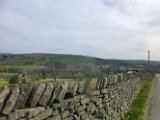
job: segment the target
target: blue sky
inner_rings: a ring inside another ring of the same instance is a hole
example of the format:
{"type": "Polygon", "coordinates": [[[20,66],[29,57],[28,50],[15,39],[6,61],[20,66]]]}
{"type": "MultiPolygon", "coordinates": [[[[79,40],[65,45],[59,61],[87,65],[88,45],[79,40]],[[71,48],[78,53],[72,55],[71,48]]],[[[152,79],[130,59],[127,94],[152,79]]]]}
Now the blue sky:
{"type": "Polygon", "coordinates": [[[160,15],[159,13],[160,9],[160,5],[158,0],[137,0],[137,4],[139,8],[141,14],[143,25],[146,33],[145,35],[136,15],[135,10],[130,0],[62,0],[0,0],[0,52],[21,53],[50,53],[73,54],[86,55],[104,58],[131,59],[147,59],[147,50],[150,49],[152,54],[152,59],[156,60],[160,60],[160,56],[158,52],[160,51],[160,34],[159,36],[160,28],[160,15]]]}

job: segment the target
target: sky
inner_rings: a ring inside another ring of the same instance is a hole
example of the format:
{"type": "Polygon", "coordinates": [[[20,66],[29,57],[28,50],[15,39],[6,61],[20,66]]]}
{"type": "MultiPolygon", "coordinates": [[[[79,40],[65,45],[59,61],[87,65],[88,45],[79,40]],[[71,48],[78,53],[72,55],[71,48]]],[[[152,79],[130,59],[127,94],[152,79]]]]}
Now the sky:
{"type": "Polygon", "coordinates": [[[134,0],[0,0],[0,53],[48,53],[67,54],[71,54],[91,56],[103,58],[108,59],[112,58],[117,59],[147,59],[147,51],[150,50],[151,52],[151,59],[156,60],[160,60],[160,13],[160,0],[136,0],[137,6],[140,13],[141,19],[140,21],[136,11],[136,8],[133,4],[134,0]]]}

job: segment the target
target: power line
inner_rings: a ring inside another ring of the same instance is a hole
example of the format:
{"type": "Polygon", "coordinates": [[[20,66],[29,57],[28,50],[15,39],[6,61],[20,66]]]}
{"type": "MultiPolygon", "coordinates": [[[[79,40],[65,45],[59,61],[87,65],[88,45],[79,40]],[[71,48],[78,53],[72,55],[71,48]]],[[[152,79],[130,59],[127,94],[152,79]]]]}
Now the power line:
{"type": "Polygon", "coordinates": [[[138,6],[136,1],[135,0],[131,0],[134,7],[135,7],[136,13],[138,17],[140,23],[142,24],[142,20],[138,6]]]}
{"type": "MultiPolygon", "coordinates": [[[[135,12],[137,16],[139,22],[144,34],[145,39],[147,39],[146,35],[146,31],[143,24],[141,15],[137,4],[136,0],[131,0],[131,2],[135,10],[135,12]]],[[[150,66],[150,50],[148,50],[148,70],[150,66]]]]}
{"type": "Polygon", "coordinates": [[[142,18],[137,4],[136,0],[131,0],[131,2],[134,8],[136,14],[141,27],[143,31],[144,35],[146,35],[146,33],[145,29],[143,25],[142,18]]]}

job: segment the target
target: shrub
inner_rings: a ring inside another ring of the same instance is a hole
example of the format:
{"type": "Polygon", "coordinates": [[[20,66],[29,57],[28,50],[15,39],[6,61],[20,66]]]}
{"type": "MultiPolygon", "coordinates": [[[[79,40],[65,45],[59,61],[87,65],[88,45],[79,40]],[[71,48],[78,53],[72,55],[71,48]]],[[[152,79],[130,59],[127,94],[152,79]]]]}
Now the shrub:
{"type": "Polygon", "coordinates": [[[25,78],[21,80],[21,84],[23,84],[27,83],[27,80],[25,78]]]}
{"type": "Polygon", "coordinates": [[[10,84],[14,84],[19,83],[19,79],[18,75],[15,75],[11,77],[9,81],[10,84]]]}

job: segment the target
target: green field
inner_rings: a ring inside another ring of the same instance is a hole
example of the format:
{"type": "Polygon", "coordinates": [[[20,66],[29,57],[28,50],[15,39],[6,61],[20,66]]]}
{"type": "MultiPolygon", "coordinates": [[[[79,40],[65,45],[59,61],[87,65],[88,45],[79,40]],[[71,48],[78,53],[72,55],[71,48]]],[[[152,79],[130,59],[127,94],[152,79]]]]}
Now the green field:
{"type": "MultiPolygon", "coordinates": [[[[37,80],[28,80],[27,82],[32,84],[37,83],[46,83],[55,82],[54,79],[41,79],[37,80]]],[[[8,81],[4,80],[0,80],[0,86],[8,86],[9,85],[8,81]]],[[[74,79],[67,79],[57,78],[56,82],[59,82],[72,80],[74,79]]],[[[21,84],[21,81],[19,81],[19,84],[21,84]]]]}
{"type": "Polygon", "coordinates": [[[9,85],[8,81],[2,80],[0,80],[0,86],[8,86],[9,85]]]}
{"type": "Polygon", "coordinates": [[[26,64],[22,65],[20,65],[16,64],[18,65],[13,65],[1,64],[0,67],[2,69],[17,69],[30,70],[39,69],[40,67],[40,65],[24,65],[26,64]]]}
{"type": "Polygon", "coordinates": [[[93,67],[93,68],[100,65],[106,65],[110,64],[115,65],[129,65],[129,66],[142,64],[146,64],[146,61],[142,60],[124,60],[106,59],[98,58],[85,56],[73,55],[55,54],[24,54],[20,55],[14,55],[10,57],[6,58],[0,58],[0,69],[10,68],[15,69],[31,70],[38,69],[42,66],[45,66],[49,64],[54,62],[58,62],[65,65],[80,65],[84,66],[93,67]]]}
{"type": "MultiPolygon", "coordinates": [[[[55,82],[54,79],[41,79],[39,80],[34,80],[36,81],[32,80],[34,81],[28,81],[31,83],[44,83],[51,82],[55,82]]],[[[59,82],[62,81],[67,81],[72,80],[74,79],[67,79],[57,78],[56,82],[59,81],[59,82]]]]}

